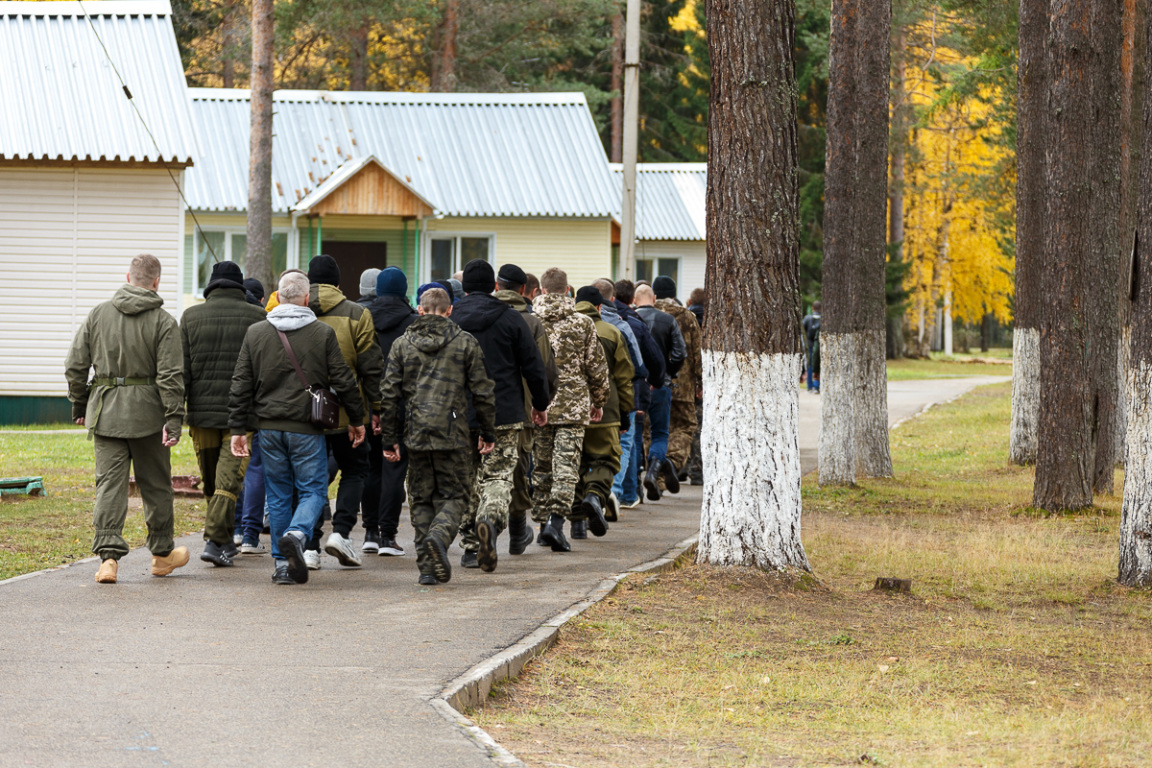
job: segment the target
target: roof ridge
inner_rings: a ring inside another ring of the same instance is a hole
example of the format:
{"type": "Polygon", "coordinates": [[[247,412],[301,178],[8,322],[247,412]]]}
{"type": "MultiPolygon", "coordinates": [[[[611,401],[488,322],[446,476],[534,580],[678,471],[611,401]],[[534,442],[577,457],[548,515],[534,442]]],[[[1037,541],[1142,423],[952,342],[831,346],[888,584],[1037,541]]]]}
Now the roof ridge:
{"type": "Polygon", "coordinates": [[[93,17],[136,15],[172,16],[172,9],[169,0],[91,0],[84,6],[74,0],[60,0],[56,2],[43,2],[39,0],[0,0],[0,16],[28,16],[63,17],[68,16],[83,17],[87,14],[93,17]]]}
{"type": "MultiPolygon", "coordinates": [[[[279,89],[273,92],[274,101],[298,103],[324,101],[331,103],[361,103],[475,105],[559,105],[586,106],[587,102],[583,92],[480,93],[436,93],[393,91],[339,91],[279,89]]],[[[251,90],[240,88],[227,89],[221,88],[189,87],[190,97],[197,101],[220,100],[249,100],[251,90]]],[[[102,2],[117,2],[120,0],[102,0],[102,2]]]]}

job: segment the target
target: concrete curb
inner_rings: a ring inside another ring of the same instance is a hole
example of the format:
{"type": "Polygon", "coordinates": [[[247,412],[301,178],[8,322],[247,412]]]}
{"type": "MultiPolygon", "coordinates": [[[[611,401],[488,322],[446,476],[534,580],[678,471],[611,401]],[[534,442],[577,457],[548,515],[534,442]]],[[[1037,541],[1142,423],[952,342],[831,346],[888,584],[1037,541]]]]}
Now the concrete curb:
{"type": "Polygon", "coordinates": [[[475,666],[448,684],[442,692],[430,702],[433,708],[480,747],[495,764],[507,768],[525,768],[525,764],[497,742],[485,731],[461,713],[464,709],[483,705],[495,683],[517,676],[528,661],[546,652],[556,641],[564,625],[613,593],[623,579],[635,573],[662,573],[675,568],[695,553],[698,536],[693,536],[676,544],[662,556],[605,579],[585,598],[553,617],[515,644],[475,666]]]}

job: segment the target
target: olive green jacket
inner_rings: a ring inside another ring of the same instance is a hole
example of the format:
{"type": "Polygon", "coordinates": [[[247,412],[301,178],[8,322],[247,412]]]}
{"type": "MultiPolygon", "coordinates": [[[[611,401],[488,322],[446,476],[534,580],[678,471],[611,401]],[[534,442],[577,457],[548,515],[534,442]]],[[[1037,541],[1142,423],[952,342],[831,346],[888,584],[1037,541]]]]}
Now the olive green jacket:
{"type": "Polygon", "coordinates": [[[634,408],[632,382],[635,372],[625,339],[619,329],[601,319],[598,309],[591,302],[581,302],[576,304],[576,312],[588,316],[594,321],[598,338],[603,349],[608,367],[610,386],[610,395],[604,407],[601,421],[588,426],[596,427],[619,426],[623,417],[631,413],[634,408]]]}
{"type": "MultiPolygon", "coordinates": [[[[356,377],[360,395],[366,407],[373,413],[380,413],[380,383],[383,361],[371,313],[363,306],[346,298],[338,288],[325,284],[314,284],[311,288],[309,306],[319,320],[334,330],[345,362],[356,377]]],[[[341,407],[339,431],[345,431],[349,423],[347,410],[341,407]]],[[[362,422],[353,420],[354,425],[359,426],[362,422]]]]}
{"type": "Polygon", "coordinates": [[[170,438],[180,436],[184,411],[183,356],[180,332],[176,320],[162,308],[164,301],[156,292],[125,283],[115,294],[112,300],[95,306],[77,332],[66,360],[66,375],[74,420],[83,417],[90,434],[128,439],[154,435],[166,427],[170,438]]]}

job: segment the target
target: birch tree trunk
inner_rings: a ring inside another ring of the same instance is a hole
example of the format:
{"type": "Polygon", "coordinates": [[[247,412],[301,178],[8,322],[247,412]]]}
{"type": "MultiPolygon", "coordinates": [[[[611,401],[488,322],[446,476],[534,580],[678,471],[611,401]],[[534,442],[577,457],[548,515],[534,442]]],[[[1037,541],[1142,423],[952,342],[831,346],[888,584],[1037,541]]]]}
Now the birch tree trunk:
{"type": "Polygon", "coordinates": [[[713,64],[709,116],[707,284],[712,292],[703,337],[704,412],[701,448],[709,483],[705,486],[698,557],[702,563],[810,570],[800,536],[801,511],[797,381],[801,365],[798,163],[794,62],[795,0],[707,0],[708,43],[713,64]]]}
{"type": "Polygon", "coordinates": [[[246,276],[260,280],[269,292],[275,289],[271,255],[272,214],[271,186],[272,182],[272,107],[274,83],[273,58],[274,28],[272,0],[252,0],[252,56],[251,89],[250,165],[247,228],[247,246],[244,269],[246,276]]]}
{"type": "Polygon", "coordinates": [[[821,484],[853,484],[858,476],[892,476],[888,437],[885,337],[885,301],[886,223],[891,4],[872,0],[833,0],[831,12],[822,295],[823,313],[821,332],[821,427],[819,445],[819,480],[821,484]]]}

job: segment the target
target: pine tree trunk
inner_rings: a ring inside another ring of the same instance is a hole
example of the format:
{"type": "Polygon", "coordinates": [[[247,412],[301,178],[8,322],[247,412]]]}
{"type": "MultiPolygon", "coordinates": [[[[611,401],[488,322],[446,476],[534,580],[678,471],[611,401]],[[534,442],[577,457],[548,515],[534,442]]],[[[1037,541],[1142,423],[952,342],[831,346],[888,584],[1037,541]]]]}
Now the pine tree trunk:
{"type": "Polygon", "coordinates": [[[623,15],[618,13],[612,17],[611,81],[610,88],[614,95],[610,102],[610,158],[613,163],[623,163],[623,99],[624,45],[625,27],[623,15]]]}
{"type": "Polygon", "coordinates": [[[890,4],[871,0],[833,0],[831,14],[822,292],[821,361],[821,425],[819,445],[819,480],[821,484],[853,484],[858,476],[892,476],[888,437],[885,337],[885,273],[887,230],[887,190],[890,4]]]}
{"type": "Polygon", "coordinates": [[[250,165],[245,276],[257,278],[266,286],[275,286],[271,257],[272,204],[271,193],[272,159],[272,104],[274,84],[273,52],[274,21],[272,0],[252,0],[252,52],[250,165]]]}
{"type": "Polygon", "coordinates": [[[1048,183],[1040,335],[1040,408],[1034,505],[1050,511],[1082,509],[1091,506],[1093,488],[1108,486],[1103,477],[1114,465],[1118,305],[1120,201],[1119,160],[1119,104],[1121,17],[1121,3],[1086,0],[1059,0],[1052,5],[1047,111],[1048,183]]]}
{"type": "MultiPolygon", "coordinates": [[[[903,28],[894,29],[891,51],[895,52],[892,81],[892,123],[890,143],[890,166],[891,170],[888,205],[889,223],[888,241],[892,247],[891,260],[898,263],[903,261],[905,164],[907,144],[907,112],[905,83],[906,69],[904,54],[906,40],[903,28]]],[[[896,316],[888,319],[886,337],[886,355],[888,359],[899,359],[905,356],[904,317],[896,316]]]]}
{"type": "Polygon", "coordinates": [[[712,293],[703,330],[704,406],[702,449],[709,483],[705,486],[698,557],[704,563],[810,570],[800,537],[801,510],[797,380],[801,366],[798,213],[797,98],[794,69],[795,0],[707,0],[708,41],[712,64],[709,128],[707,283],[712,293]]]}
{"type": "Polygon", "coordinates": [[[1030,464],[1036,462],[1036,444],[1040,402],[1040,358],[1039,339],[1041,271],[1043,267],[1044,234],[1047,198],[1046,143],[1046,104],[1048,84],[1046,49],[1050,0],[1020,0],[1019,23],[1016,247],[1013,352],[1013,387],[1009,459],[1015,464],[1030,464]]]}
{"type": "Polygon", "coordinates": [[[366,17],[357,28],[351,31],[349,36],[350,48],[350,60],[349,83],[350,89],[354,91],[363,91],[368,89],[369,67],[368,55],[369,33],[370,22],[366,17]]]}
{"type": "Polygon", "coordinates": [[[431,86],[433,92],[453,92],[456,86],[456,67],[457,49],[459,0],[445,0],[444,9],[436,37],[438,48],[431,86]]]}
{"type": "MultiPolygon", "coordinates": [[[[1131,301],[1130,356],[1126,379],[1127,418],[1125,475],[1119,549],[1119,582],[1132,587],[1152,587],[1152,249],[1141,244],[1152,243],[1152,153],[1143,152],[1137,157],[1134,152],[1132,168],[1139,170],[1139,189],[1136,210],[1137,249],[1133,261],[1128,296],[1131,301]]],[[[1141,82],[1142,132],[1146,135],[1152,124],[1152,100],[1141,82]]],[[[1152,39],[1138,43],[1137,54],[1152,55],[1152,39]]]]}
{"type": "Polygon", "coordinates": [[[236,41],[235,26],[235,7],[230,7],[223,18],[221,24],[221,80],[223,88],[235,88],[235,59],[233,55],[236,41]]]}

